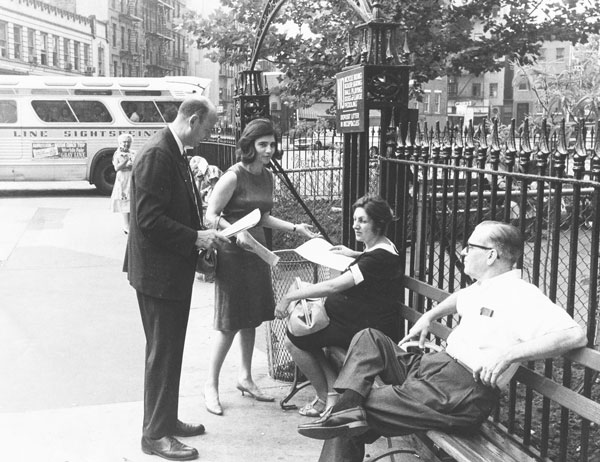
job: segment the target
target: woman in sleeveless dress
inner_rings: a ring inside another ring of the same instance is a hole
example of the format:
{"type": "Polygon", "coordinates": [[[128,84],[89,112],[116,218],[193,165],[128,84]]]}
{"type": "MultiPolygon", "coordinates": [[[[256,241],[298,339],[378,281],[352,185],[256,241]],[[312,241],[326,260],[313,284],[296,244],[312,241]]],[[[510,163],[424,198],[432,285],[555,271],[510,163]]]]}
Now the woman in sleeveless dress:
{"type": "Polygon", "coordinates": [[[272,122],[267,119],[255,119],[247,125],[238,142],[236,154],[239,161],[224,173],[215,186],[209,201],[206,216],[208,222],[218,229],[224,229],[257,208],[261,211],[261,219],[255,227],[237,234],[230,244],[219,249],[215,283],[215,305],[214,324],[215,332],[209,366],[209,376],[205,385],[205,404],[208,411],[219,416],[223,413],[218,393],[220,370],[234,338],[238,334],[241,352],[240,371],[236,387],[242,392],[259,401],[274,401],[272,397],[265,395],[254,382],[251,372],[252,355],[255,341],[255,328],[265,321],[274,319],[274,299],[269,265],[249,250],[252,239],[265,246],[264,227],[300,234],[308,238],[316,237],[308,224],[294,224],[271,216],[273,201],[273,174],[266,169],[277,148],[277,134],[272,122]]]}

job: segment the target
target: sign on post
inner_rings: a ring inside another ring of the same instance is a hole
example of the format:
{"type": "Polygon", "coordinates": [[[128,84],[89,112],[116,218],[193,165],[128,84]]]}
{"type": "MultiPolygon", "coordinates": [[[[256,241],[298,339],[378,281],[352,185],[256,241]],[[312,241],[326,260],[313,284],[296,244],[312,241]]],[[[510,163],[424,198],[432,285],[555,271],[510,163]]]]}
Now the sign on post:
{"type": "Polygon", "coordinates": [[[365,95],[364,72],[364,67],[360,67],[336,74],[337,90],[337,123],[338,131],[342,133],[348,133],[363,132],[365,129],[365,112],[364,107],[365,95]]]}

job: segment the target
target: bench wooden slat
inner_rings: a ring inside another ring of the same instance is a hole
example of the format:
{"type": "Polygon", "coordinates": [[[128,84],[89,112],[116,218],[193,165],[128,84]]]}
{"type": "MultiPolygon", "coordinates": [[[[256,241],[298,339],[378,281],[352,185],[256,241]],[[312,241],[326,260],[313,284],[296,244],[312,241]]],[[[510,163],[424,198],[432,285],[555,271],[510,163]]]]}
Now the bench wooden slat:
{"type": "Polygon", "coordinates": [[[488,421],[483,423],[480,429],[481,433],[489,440],[509,454],[518,462],[535,462],[539,461],[539,454],[533,450],[532,455],[526,454],[522,445],[516,440],[508,434],[506,429],[501,424],[488,421]]]}
{"type": "Polygon", "coordinates": [[[437,446],[453,458],[458,462],[518,462],[512,456],[503,451],[503,448],[497,446],[483,437],[482,433],[466,436],[460,436],[432,430],[426,432],[427,437],[437,446]]]}
{"type": "MultiPolygon", "coordinates": [[[[444,340],[448,337],[452,329],[438,322],[433,322],[431,325],[431,333],[437,337],[444,340]]],[[[406,320],[412,323],[414,323],[420,318],[422,314],[411,308],[405,305],[400,305],[400,315],[406,320]]]]}
{"type": "Polygon", "coordinates": [[[596,371],[600,371],[600,351],[595,350],[587,347],[583,347],[578,349],[570,351],[564,354],[564,358],[565,357],[580,364],[595,370],[596,371]]]}
{"type": "Polygon", "coordinates": [[[557,403],[569,409],[590,421],[600,424],[600,404],[577,393],[527,368],[520,366],[515,375],[518,381],[530,386],[535,390],[557,403]]]}
{"type": "Polygon", "coordinates": [[[424,282],[409,276],[403,276],[401,283],[405,288],[413,291],[427,298],[439,303],[448,297],[449,293],[445,290],[434,287],[424,282]]]}

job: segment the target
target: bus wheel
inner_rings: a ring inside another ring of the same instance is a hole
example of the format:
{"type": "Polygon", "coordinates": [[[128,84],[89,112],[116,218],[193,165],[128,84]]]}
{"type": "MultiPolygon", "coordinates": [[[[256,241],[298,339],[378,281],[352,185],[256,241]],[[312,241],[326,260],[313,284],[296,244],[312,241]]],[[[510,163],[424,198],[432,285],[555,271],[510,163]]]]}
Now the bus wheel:
{"type": "Polygon", "coordinates": [[[111,157],[105,156],[99,160],[94,170],[93,177],[93,183],[100,192],[105,195],[110,195],[112,191],[115,181],[116,173],[112,164],[111,157]]]}

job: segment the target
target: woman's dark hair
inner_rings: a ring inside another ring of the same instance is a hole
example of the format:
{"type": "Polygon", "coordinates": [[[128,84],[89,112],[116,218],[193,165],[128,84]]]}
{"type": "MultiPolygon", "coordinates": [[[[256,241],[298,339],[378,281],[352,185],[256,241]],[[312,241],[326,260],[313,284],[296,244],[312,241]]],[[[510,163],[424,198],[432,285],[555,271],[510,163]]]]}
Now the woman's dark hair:
{"type": "Polygon", "coordinates": [[[374,222],[374,230],[378,235],[382,235],[386,233],[388,225],[393,221],[393,216],[392,211],[388,203],[384,199],[377,195],[365,195],[358,199],[353,205],[353,212],[358,208],[363,208],[368,216],[374,222]]]}
{"type": "MultiPolygon", "coordinates": [[[[237,160],[245,164],[252,163],[256,157],[256,151],[254,147],[254,144],[257,139],[266,136],[274,136],[276,145],[278,145],[278,134],[273,123],[270,119],[262,118],[259,119],[255,119],[247,124],[237,144],[236,155],[237,160]]],[[[278,158],[277,151],[273,155],[273,157],[278,158]]]]}

